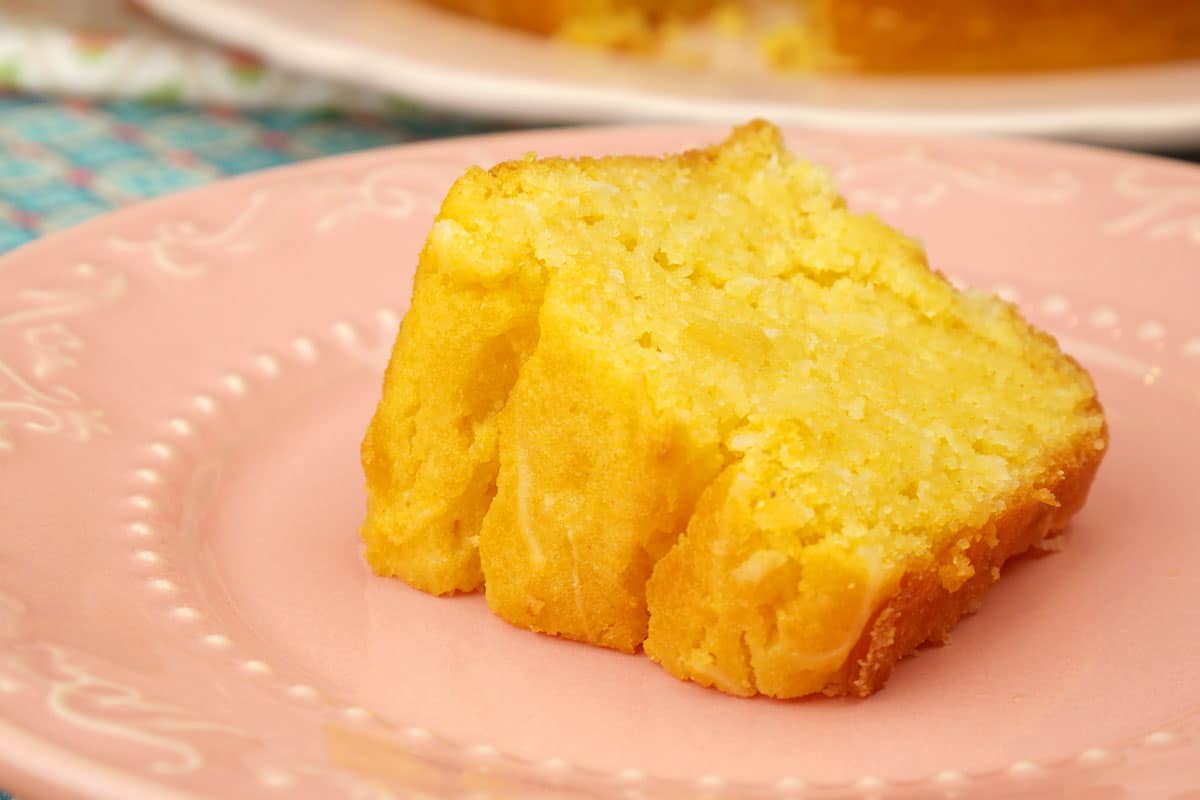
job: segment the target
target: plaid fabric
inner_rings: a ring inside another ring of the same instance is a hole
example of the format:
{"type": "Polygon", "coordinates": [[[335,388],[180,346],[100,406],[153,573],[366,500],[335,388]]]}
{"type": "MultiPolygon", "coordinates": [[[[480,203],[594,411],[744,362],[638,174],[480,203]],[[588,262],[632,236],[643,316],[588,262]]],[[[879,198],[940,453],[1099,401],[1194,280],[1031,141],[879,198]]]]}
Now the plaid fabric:
{"type": "Polygon", "coordinates": [[[275,110],[242,112],[226,108],[195,108],[131,101],[59,100],[0,94],[0,253],[51,232],[131,202],[200,185],[219,178],[317,157],[419,139],[496,130],[506,126],[496,123],[400,108],[387,115],[371,115],[332,111],[275,110]]]}

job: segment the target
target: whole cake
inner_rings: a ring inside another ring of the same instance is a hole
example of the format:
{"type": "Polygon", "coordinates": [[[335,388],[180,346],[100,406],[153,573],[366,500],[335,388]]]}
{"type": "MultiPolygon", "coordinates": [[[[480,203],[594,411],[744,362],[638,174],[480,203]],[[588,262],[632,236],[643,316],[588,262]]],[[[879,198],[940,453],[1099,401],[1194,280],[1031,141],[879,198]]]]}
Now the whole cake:
{"type": "Polygon", "coordinates": [[[998,576],[1004,561],[1061,529],[1082,505],[1106,447],[1105,420],[1088,375],[1004,301],[956,289],[928,267],[920,245],[872,216],[849,212],[826,172],[788,153],[776,128],[758,121],[738,129],[721,145],[665,158],[527,159],[466,172],[450,190],[421,254],[410,309],[401,326],[379,404],[361,448],[368,489],[366,556],[373,569],[435,594],[484,589],[490,609],[514,625],[631,652],[640,648],[675,675],[739,695],[868,694],[883,685],[894,663],[925,641],[942,639],[998,576]]]}
{"type": "MultiPolygon", "coordinates": [[[[439,5],[500,24],[587,45],[637,52],[673,51],[684,27],[698,24],[726,34],[758,33],[767,62],[780,69],[905,73],[974,72],[1059,69],[1149,63],[1200,57],[1200,3],[1195,0],[1161,0],[1148,4],[1140,0],[432,0],[439,5]]],[[[713,42],[702,40],[700,52],[713,42]]]]}

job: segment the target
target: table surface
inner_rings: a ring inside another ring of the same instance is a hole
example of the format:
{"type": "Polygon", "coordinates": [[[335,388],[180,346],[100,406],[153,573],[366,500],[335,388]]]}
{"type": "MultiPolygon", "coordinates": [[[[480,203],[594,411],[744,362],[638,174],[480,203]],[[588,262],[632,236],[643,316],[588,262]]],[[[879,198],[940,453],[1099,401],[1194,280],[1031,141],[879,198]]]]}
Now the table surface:
{"type": "Polygon", "coordinates": [[[59,100],[0,93],[0,252],[128,203],[197,186],[216,179],[313,158],[422,139],[503,130],[505,123],[409,109],[385,115],[336,111],[298,110],[240,111],[225,107],[196,108],[136,101],[59,100]]]}

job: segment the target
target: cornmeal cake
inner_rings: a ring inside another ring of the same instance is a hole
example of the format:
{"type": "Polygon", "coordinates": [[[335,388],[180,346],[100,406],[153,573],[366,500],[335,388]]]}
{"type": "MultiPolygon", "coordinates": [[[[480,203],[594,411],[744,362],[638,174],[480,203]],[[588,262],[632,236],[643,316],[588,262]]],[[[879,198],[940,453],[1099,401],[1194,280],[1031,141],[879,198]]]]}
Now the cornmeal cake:
{"type": "Polygon", "coordinates": [[[1104,418],[1088,375],[1008,304],[985,294],[958,291],[927,266],[921,246],[873,216],[849,212],[826,172],[788,153],[776,128],[758,121],[738,129],[722,145],[666,158],[535,159],[470,170],[451,188],[419,259],[411,308],[403,322],[362,452],[368,487],[366,557],[375,570],[436,594],[484,588],[492,611],[517,626],[631,652],[640,648],[675,675],[739,695],[868,694],[883,684],[893,664],[924,641],[941,639],[996,578],[1003,561],[1062,528],[1083,503],[1107,443],[1104,418]]]}
{"type": "MultiPolygon", "coordinates": [[[[1200,3],[1191,0],[1043,0],[723,0],[432,0],[435,4],[496,23],[589,46],[628,51],[673,53],[687,26],[705,28],[734,37],[757,31],[768,63],[781,69],[895,73],[959,73],[1059,69],[1150,63],[1200,57],[1200,3]]],[[[700,50],[714,46],[710,36],[699,41],[700,50]]]]}

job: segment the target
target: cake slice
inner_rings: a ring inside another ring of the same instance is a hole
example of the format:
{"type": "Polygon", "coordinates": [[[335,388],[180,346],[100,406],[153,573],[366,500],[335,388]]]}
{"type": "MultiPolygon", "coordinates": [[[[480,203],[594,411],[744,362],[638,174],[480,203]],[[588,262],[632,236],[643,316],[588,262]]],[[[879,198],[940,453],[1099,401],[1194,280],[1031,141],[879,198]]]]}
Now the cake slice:
{"type": "Polygon", "coordinates": [[[483,588],[492,611],[518,626],[631,652],[641,648],[673,674],[740,695],[869,694],[884,683],[894,663],[924,641],[942,638],[996,578],[1005,560],[1063,527],[1083,503],[1106,446],[1105,421],[1088,375],[1009,305],[985,294],[958,291],[928,267],[919,245],[872,216],[848,212],[826,172],[789,154],[775,128],[761,121],[738,129],[719,146],[665,158],[535,159],[468,171],[450,190],[420,258],[411,308],[400,329],[378,408],[362,446],[369,501],[363,534],[371,567],[434,594],[483,588]]]}

